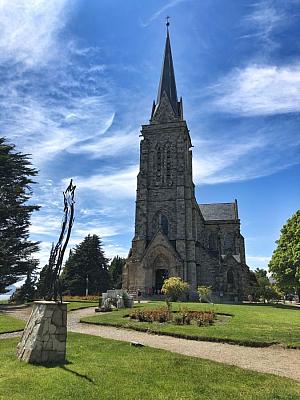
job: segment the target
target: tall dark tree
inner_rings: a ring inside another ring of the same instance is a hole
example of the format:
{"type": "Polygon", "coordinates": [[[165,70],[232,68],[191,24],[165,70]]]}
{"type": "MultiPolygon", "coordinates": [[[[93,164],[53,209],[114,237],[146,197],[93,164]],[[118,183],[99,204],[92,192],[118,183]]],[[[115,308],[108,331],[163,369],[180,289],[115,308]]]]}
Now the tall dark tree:
{"type": "Polygon", "coordinates": [[[96,235],[88,235],[70,254],[61,276],[61,280],[64,293],[72,295],[85,295],[87,286],[88,286],[88,294],[99,294],[106,291],[110,286],[110,278],[108,270],[108,261],[110,260],[105,257],[100,238],[96,235]]]}
{"type": "Polygon", "coordinates": [[[33,269],[28,269],[26,279],[24,283],[20,288],[16,290],[14,294],[11,296],[10,301],[18,303],[30,302],[34,300],[36,295],[36,289],[35,284],[36,278],[35,273],[36,267],[37,269],[38,262],[36,262],[36,266],[33,265],[33,269]]]}
{"type": "Polygon", "coordinates": [[[285,290],[295,290],[300,298],[300,210],[298,210],[286,223],[281,230],[281,234],[279,240],[276,241],[277,247],[274,251],[269,264],[269,269],[281,289],[285,290]]]}
{"type": "Polygon", "coordinates": [[[110,264],[109,269],[109,271],[111,279],[111,283],[112,287],[116,289],[120,289],[122,286],[122,271],[126,261],[126,259],[121,257],[118,256],[114,257],[110,264]]]}
{"type": "Polygon", "coordinates": [[[36,266],[37,260],[32,258],[32,254],[38,250],[38,242],[33,242],[29,240],[29,235],[30,217],[32,212],[39,209],[39,206],[28,204],[28,201],[32,195],[31,186],[34,182],[33,177],[37,175],[37,170],[33,168],[28,155],[16,152],[14,146],[7,143],[4,138],[0,138],[0,293],[5,293],[8,286],[15,283],[23,276],[27,276],[28,271],[32,271],[36,266]]]}
{"type": "Polygon", "coordinates": [[[47,280],[49,279],[49,266],[47,263],[42,269],[39,274],[39,278],[36,285],[36,298],[39,299],[43,299],[46,295],[48,291],[49,287],[47,280]]]}

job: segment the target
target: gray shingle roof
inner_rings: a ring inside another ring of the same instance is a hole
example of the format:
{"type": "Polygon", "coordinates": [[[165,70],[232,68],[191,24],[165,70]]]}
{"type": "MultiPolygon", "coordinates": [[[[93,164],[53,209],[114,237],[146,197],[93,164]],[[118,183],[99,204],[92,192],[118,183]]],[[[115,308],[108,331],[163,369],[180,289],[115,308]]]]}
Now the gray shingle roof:
{"type": "Polygon", "coordinates": [[[211,204],[199,204],[200,209],[203,216],[205,220],[209,221],[214,220],[235,220],[239,217],[237,217],[237,212],[236,203],[215,203],[211,204]]]}

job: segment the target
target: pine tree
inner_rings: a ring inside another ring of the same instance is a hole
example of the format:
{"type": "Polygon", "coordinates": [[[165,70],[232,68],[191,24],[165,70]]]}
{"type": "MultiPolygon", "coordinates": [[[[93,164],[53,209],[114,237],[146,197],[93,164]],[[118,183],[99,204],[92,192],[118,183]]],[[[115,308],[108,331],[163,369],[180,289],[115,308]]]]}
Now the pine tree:
{"type": "Polygon", "coordinates": [[[29,240],[29,235],[30,217],[32,212],[40,208],[35,205],[27,205],[32,193],[30,185],[35,182],[31,179],[37,175],[37,170],[33,168],[27,154],[22,154],[15,151],[15,147],[7,143],[4,138],[0,138],[0,293],[5,293],[8,286],[17,282],[22,276],[26,276],[28,272],[33,270],[36,265],[36,260],[32,259],[32,254],[38,250],[38,243],[29,240]]]}
{"type": "Polygon", "coordinates": [[[49,276],[49,267],[47,263],[42,269],[40,272],[39,277],[39,279],[36,285],[36,298],[41,299],[42,299],[46,296],[49,287],[47,283],[47,279],[49,276]]]}
{"type": "Polygon", "coordinates": [[[276,280],[280,288],[284,290],[296,290],[300,298],[300,210],[298,210],[286,223],[281,230],[281,234],[279,240],[276,241],[277,247],[273,253],[271,260],[269,264],[269,269],[276,280]]]}
{"type": "Polygon", "coordinates": [[[111,279],[111,283],[112,287],[116,289],[120,289],[122,286],[122,271],[126,261],[126,259],[121,257],[117,256],[113,258],[109,267],[109,271],[111,279]]]}
{"type": "Polygon", "coordinates": [[[23,285],[18,289],[15,292],[11,297],[10,301],[19,303],[30,302],[34,300],[36,295],[35,281],[36,281],[35,273],[34,273],[38,264],[37,260],[34,267],[34,265],[33,264],[33,269],[28,269],[26,279],[23,285]]]}
{"type": "Polygon", "coordinates": [[[100,238],[96,235],[88,235],[70,254],[68,259],[65,264],[61,279],[63,290],[65,294],[85,296],[87,285],[89,294],[100,294],[106,291],[110,286],[110,279],[108,269],[108,259],[105,257],[100,238]]]}

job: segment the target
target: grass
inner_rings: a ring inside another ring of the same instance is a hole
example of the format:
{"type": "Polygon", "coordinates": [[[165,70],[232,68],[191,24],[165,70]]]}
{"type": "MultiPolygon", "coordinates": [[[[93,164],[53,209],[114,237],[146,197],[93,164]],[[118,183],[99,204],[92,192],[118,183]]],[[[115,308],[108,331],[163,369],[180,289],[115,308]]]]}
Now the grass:
{"type": "Polygon", "coordinates": [[[21,320],[10,316],[4,315],[0,313],[0,334],[2,333],[6,333],[23,330],[25,326],[25,322],[21,320]]]}
{"type": "Polygon", "coordinates": [[[132,347],[127,343],[86,335],[71,333],[68,337],[68,346],[67,350],[68,364],[62,366],[50,367],[30,365],[17,360],[15,353],[17,339],[6,339],[0,341],[1,371],[0,399],[27,400],[39,400],[74,399],[105,400],[190,400],[221,400],[225,399],[240,400],[300,400],[300,384],[295,381],[268,374],[263,374],[245,370],[235,367],[146,347],[132,347]]]}
{"type": "Polygon", "coordinates": [[[98,306],[98,302],[86,301],[72,301],[67,304],[67,310],[70,311],[76,310],[79,309],[87,308],[92,307],[96,307],[98,306]]]}
{"type": "MultiPolygon", "coordinates": [[[[5,315],[0,313],[0,334],[3,333],[7,333],[16,331],[20,331],[24,329],[26,322],[21,320],[14,317],[5,315]]],[[[98,303],[94,302],[82,301],[80,302],[71,302],[67,304],[67,308],[68,312],[71,311],[84,308],[92,307],[96,307],[98,303]]]]}
{"type": "MultiPolygon", "coordinates": [[[[232,314],[232,318],[228,318],[222,323],[218,322],[211,326],[202,327],[198,327],[194,325],[186,326],[179,326],[168,323],[167,324],[139,322],[125,317],[130,313],[130,309],[117,310],[111,313],[82,318],[83,322],[105,325],[109,325],[145,331],[150,331],[156,333],[191,339],[218,341],[254,346],[264,346],[278,343],[288,347],[300,348],[300,308],[290,306],[278,305],[225,305],[219,304],[215,305],[195,303],[173,303],[173,310],[177,311],[180,306],[186,306],[193,310],[198,310],[213,309],[218,313],[232,314]]],[[[164,305],[164,302],[154,302],[135,306],[142,307],[152,308],[164,305]]]]}

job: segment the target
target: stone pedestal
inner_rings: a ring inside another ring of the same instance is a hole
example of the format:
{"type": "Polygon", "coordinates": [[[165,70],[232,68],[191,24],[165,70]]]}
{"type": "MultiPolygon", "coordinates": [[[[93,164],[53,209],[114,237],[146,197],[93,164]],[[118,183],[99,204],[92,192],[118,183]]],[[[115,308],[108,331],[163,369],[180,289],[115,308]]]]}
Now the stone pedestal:
{"type": "Polygon", "coordinates": [[[67,321],[67,304],[63,302],[63,304],[51,301],[36,301],[34,304],[33,309],[17,348],[17,354],[19,359],[32,364],[49,364],[64,363],[66,355],[67,321]]]}

